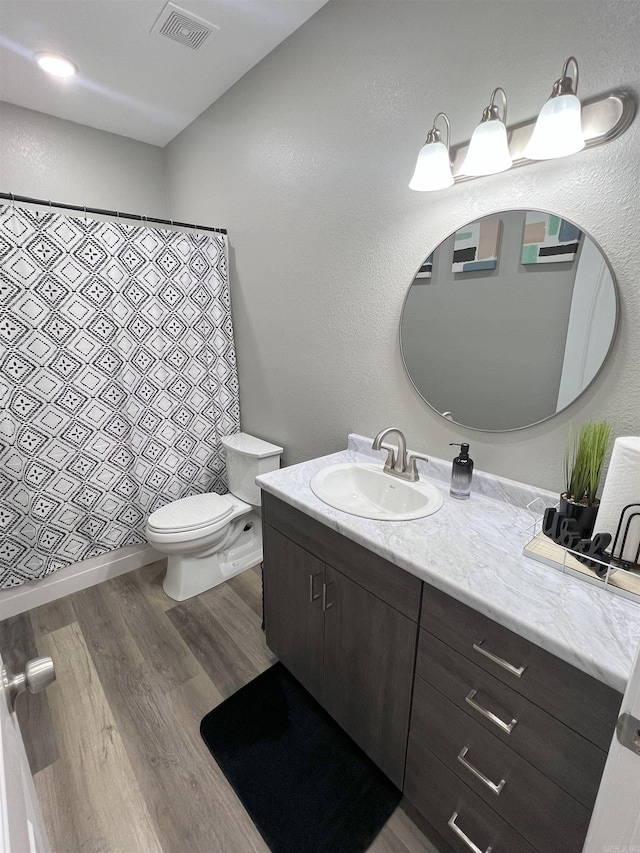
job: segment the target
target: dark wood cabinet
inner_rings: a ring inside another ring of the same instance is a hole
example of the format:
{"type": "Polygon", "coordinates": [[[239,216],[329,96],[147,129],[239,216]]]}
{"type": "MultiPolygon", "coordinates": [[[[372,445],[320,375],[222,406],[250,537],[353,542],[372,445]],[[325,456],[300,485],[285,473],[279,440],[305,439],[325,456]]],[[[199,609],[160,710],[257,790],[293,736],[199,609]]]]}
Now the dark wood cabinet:
{"type": "Polygon", "coordinates": [[[412,804],[457,851],[461,843],[459,826],[469,827],[471,838],[491,841],[495,849],[526,850],[530,847],[542,853],[581,853],[622,695],[478,612],[425,584],[423,591],[420,632],[404,793],[412,804]],[[424,788],[434,773],[448,788],[435,797],[424,788]],[[509,826],[517,834],[518,840],[509,840],[509,826]]]}
{"type": "Polygon", "coordinates": [[[327,565],[327,610],[325,616],[323,705],[332,716],[401,789],[402,788],[409,720],[416,639],[416,624],[363,588],[327,565]]]}
{"type": "Polygon", "coordinates": [[[322,606],[322,588],[325,564],[266,524],[263,529],[264,565],[264,608],[267,643],[274,653],[300,682],[318,701],[322,701],[324,642],[324,614],[322,606]]]}
{"type": "Polygon", "coordinates": [[[265,628],[268,646],[346,731],[405,794],[408,809],[420,823],[427,822],[454,851],[492,848],[495,853],[580,853],[622,698],[612,689],[532,643],[269,494],[263,494],[265,628]]]}
{"type": "Polygon", "coordinates": [[[263,501],[263,563],[266,642],[280,660],[400,789],[403,784],[417,638],[421,582],[347,539],[266,494],[263,501]],[[340,569],[326,562],[327,555],[334,558],[340,569]]]}

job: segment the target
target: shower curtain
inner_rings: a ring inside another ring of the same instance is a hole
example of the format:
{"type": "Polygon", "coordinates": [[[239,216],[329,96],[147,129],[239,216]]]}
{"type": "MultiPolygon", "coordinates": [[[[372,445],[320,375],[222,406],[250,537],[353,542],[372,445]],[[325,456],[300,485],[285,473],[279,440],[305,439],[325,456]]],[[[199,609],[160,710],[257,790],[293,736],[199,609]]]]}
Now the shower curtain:
{"type": "Polygon", "coordinates": [[[30,210],[9,205],[0,207],[0,588],[12,587],[121,546],[143,542],[145,517],[163,504],[189,494],[226,489],[219,437],[239,431],[238,385],[226,261],[226,236],[217,233],[179,232],[30,210]]]}

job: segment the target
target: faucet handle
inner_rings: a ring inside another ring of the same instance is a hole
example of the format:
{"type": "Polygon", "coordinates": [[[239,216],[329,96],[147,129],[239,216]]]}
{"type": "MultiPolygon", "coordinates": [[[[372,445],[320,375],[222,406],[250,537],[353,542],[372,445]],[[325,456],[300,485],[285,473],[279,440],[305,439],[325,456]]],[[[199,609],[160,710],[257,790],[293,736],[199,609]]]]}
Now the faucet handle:
{"type": "Polygon", "coordinates": [[[393,469],[396,463],[396,459],[395,448],[383,442],[380,449],[383,449],[387,451],[387,458],[384,467],[386,469],[390,468],[393,469]]]}
{"type": "Polygon", "coordinates": [[[412,451],[407,452],[408,469],[412,479],[417,480],[419,479],[419,475],[417,470],[416,461],[419,459],[423,461],[428,462],[429,461],[427,456],[419,453],[416,453],[412,451]]]}

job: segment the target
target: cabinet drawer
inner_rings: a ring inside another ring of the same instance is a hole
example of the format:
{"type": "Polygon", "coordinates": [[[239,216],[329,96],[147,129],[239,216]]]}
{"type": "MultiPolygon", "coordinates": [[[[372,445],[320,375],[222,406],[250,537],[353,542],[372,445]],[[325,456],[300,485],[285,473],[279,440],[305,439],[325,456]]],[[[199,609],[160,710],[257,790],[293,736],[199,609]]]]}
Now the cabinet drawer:
{"type": "MultiPolygon", "coordinates": [[[[410,737],[409,744],[404,794],[409,801],[453,849],[457,853],[468,853],[475,848],[481,851],[491,849],[492,853],[536,853],[533,847],[450,771],[419,741],[410,737]]],[[[560,853],[561,848],[556,847],[554,853],[560,853]]]]}
{"type": "Polygon", "coordinates": [[[294,542],[360,585],[415,622],[418,620],[422,582],[415,576],[401,569],[360,545],[271,495],[262,491],[262,512],[263,522],[278,530],[294,542]]]}
{"type": "Polygon", "coordinates": [[[475,664],[421,628],[416,672],[477,722],[587,807],[593,807],[606,759],[606,753],[475,664]]]}
{"type": "Polygon", "coordinates": [[[411,726],[411,736],[425,745],[470,788],[542,853],[580,853],[590,819],[590,811],[552,782],[453,704],[428,683],[416,677],[411,726]]]}
{"type": "Polygon", "coordinates": [[[479,666],[602,749],[608,752],[622,698],[621,694],[488,618],[425,583],[423,591],[421,626],[479,666]]]}

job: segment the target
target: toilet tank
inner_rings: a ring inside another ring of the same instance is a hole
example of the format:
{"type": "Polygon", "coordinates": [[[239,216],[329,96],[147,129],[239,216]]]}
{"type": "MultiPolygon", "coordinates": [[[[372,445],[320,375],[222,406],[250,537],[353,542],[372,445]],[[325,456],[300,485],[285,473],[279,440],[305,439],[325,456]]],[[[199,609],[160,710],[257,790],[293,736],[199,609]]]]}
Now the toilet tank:
{"type": "Polygon", "coordinates": [[[236,434],[222,437],[221,440],[225,450],[227,481],[229,492],[244,501],[255,506],[259,506],[261,502],[260,488],[255,484],[255,480],[258,475],[278,469],[283,448],[242,432],[236,434]]]}

